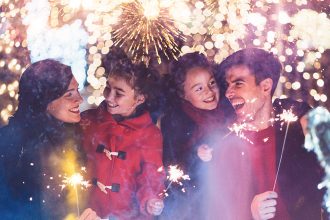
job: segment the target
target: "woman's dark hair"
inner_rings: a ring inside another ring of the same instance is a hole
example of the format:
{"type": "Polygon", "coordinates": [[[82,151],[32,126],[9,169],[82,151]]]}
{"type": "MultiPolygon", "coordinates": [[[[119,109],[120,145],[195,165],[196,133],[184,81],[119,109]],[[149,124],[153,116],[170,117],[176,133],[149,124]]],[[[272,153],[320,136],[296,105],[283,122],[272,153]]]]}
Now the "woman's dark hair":
{"type": "Polygon", "coordinates": [[[212,66],[208,60],[207,59],[205,55],[198,52],[192,52],[194,53],[189,53],[182,56],[176,61],[172,62],[170,66],[170,72],[168,77],[169,83],[169,92],[175,93],[177,97],[182,97],[184,92],[183,89],[183,85],[188,71],[194,68],[201,68],[209,70],[212,74],[212,66]]]}
{"type": "Polygon", "coordinates": [[[24,72],[21,77],[19,84],[19,95],[18,102],[19,100],[18,108],[14,115],[15,116],[26,117],[35,116],[41,113],[46,112],[48,104],[54,100],[60,98],[66,91],[73,77],[73,75],[70,67],[59,62],[51,59],[46,59],[34,63],[29,66],[24,72]]]}
{"type": "Polygon", "coordinates": [[[272,79],[273,83],[271,93],[272,96],[277,86],[278,81],[282,70],[282,66],[280,62],[273,54],[262,49],[256,48],[246,48],[248,49],[243,49],[236,52],[229,56],[216,67],[215,71],[217,82],[221,87],[226,86],[225,79],[226,72],[232,67],[241,65],[246,66],[255,77],[255,80],[257,85],[263,80],[267,78],[272,79]]]}

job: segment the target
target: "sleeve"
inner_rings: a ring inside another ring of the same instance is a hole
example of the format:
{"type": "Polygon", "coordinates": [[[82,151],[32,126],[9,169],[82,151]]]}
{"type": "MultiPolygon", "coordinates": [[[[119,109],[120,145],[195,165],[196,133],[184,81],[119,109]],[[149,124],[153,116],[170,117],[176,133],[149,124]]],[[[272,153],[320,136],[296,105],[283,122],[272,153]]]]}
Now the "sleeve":
{"type": "Polygon", "coordinates": [[[156,198],[161,199],[160,194],[163,192],[164,188],[165,174],[162,161],[162,136],[158,128],[151,128],[150,135],[145,135],[144,140],[141,147],[142,159],[141,165],[142,171],[137,178],[137,196],[140,206],[140,210],[142,214],[149,215],[146,211],[146,203],[149,199],[156,198]]]}

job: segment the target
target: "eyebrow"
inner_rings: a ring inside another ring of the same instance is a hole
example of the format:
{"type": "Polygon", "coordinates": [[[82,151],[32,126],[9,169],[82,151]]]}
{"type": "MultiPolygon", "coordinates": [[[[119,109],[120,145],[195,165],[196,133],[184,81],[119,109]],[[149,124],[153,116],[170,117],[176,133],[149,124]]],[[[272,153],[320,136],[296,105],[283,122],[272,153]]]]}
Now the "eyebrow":
{"type": "Polygon", "coordinates": [[[244,78],[240,77],[237,78],[233,80],[230,81],[233,83],[240,81],[245,81],[244,78]]]}
{"type": "Polygon", "coordinates": [[[200,83],[196,83],[198,84],[194,84],[193,87],[192,85],[190,89],[194,89],[192,88],[196,87],[200,85],[200,83]]]}
{"type": "Polygon", "coordinates": [[[125,89],[124,91],[123,89],[118,87],[114,87],[115,90],[118,90],[124,93],[125,93],[125,89]]]}
{"type": "Polygon", "coordinates": [[[74,89],[70,89],[66,90],[66,93],[69,92],[77,90],[73,88],[74,89]]]}

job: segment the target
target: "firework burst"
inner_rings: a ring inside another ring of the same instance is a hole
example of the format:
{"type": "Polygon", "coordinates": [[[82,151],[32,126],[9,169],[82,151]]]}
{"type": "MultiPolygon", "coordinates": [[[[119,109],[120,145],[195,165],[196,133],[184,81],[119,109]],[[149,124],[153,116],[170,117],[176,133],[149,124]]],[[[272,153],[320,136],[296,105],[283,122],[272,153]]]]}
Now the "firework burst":
{"type": "Polygon", "coordinates": [[[176,43],[177,39],[184,40],[180,31],[174,26],[174,20],[170,18],[168,10],[160,7],[159,8],[158,1],[137,0],[130,3],[121,5],[122,12],[119,23],[112,33],[113,35],[114,45],[123,46],[132,56],[133,61],[137,62],[141,61],[148,65],[151,57],[155,55],[159,64],[161,62],[161,54],[165,55],[168,59],[172,58],[176,59],[180,53],[179,45],[176,43]]]}

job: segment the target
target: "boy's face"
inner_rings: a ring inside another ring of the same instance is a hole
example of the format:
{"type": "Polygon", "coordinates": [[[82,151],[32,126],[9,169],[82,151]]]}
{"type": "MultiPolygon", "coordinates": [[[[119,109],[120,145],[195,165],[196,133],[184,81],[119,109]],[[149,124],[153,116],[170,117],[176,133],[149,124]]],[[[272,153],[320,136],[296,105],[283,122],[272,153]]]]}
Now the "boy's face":
{"type": "Polygon", "coordinates": [[[265,103],[270,97],[269,85],[264,82],[265,80],[261,81],[257,86],[255,77],[246,66],[242,65],[230,67],[226,73],[226,81],[228,85],[226,92],[226,96],[230,101],[236,111],[237,117],[238,122],[250,121],[261,116],[265,103]]]}
{"type": "Polygon", "coordinates": [[[79,106],[82,102],[82,98],[78,90],[78,84],[74,77],[73,77],[69,85],[67,90],[64,95],[48,104],[47,108],[47,112],[59,120],[68,123],[76,123],[80,121],[80,115],[79,106]]]}
{"type": "Polygon", "coordinates": [[[195,107],[201,109],[208,110],[212,110],[216,108],[219,100],[219,90],[213,75],[206,69],[197,67],[191,69],[187,72],[186,77],[184,84],[184,99],[188,101],[195,107]]]}
{"type": "Polygon", "coordinates": [[[107,104],[107,111],[111,114],[116,115],[120,115],[125,117],[129,116],[134,113],[137,106],[145,101],[144,96],[142,95],[136,94],[135,90],[122,78],[113,76],[109,76],[107,81],[106,86],[103,93],[107,104]]]}

